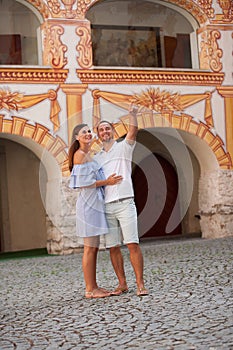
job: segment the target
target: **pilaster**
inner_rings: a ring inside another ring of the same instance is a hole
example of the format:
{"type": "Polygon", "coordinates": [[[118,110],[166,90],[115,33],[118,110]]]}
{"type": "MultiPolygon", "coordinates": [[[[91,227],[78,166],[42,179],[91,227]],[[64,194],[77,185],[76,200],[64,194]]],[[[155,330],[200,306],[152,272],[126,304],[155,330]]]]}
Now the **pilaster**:
{"type": "Polygon", "coordinates": [[[226,143],[227,149],[231,157],[231,158],[233,162],[233,86],[223,86],[218,88],[218,91],[221,96],[224,97],[225,114],[225,118],[226,138],[226,143]]]}
{"type": "Polygon", "coordinates": [[[68,140],[70,144],[73,129],[77,124],[82,123],[83,119],[82,118],[82,96],[86,91],[88,85],[86,84],[62,84],[61,87],[63,91],[66,95],[67,108],[67,112],[68,134],[68,140]]]}

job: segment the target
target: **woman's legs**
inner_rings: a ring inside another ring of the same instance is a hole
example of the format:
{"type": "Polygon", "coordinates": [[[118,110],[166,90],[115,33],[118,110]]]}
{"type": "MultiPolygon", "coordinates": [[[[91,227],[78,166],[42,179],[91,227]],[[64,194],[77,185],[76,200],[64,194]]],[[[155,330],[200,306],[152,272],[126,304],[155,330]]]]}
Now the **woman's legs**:
{"type": "Polygon", "coordinates": [[[91,244],[93,240],[90,238],[85,238],[84,241],[84,249],[82,263],[83,270],[85,283],[86,285],[86,291],[91,291],[94,289],[98,288],[96,280],[96,268],[97,260],[98,246],[93,245],[91,244]]]}
{"type": "Polygon", "coordinates": [[[91,237],[89,238],[84,238],[84,251],[83,256],[82,263],[84,278],[86,286],[86,297],[89,298],[99,298],[103,297],[108,296],[111,294],[106,291],[98,287],[96,279],[97,256],[99,248],[99,237],[91,237]]]}

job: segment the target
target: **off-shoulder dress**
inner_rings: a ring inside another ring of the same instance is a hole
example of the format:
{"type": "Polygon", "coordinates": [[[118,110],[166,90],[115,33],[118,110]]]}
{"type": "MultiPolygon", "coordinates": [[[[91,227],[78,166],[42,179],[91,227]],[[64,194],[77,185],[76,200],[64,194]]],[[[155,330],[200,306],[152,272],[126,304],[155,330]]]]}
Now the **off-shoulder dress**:
{"type": "Polygon", "coordinates": [[[104,180],[105,178],[103,171],[99,164],[95,160],[81,164],[75,164],[71,172],[69,188],[79,188],[76,204],[76,231],[78,236],[83,238],[88,237],[97,236],[108,233],[108,227],[105,215],[104,200],[104,187],[88,187],[94,185],[97,180],[104,180]]]}

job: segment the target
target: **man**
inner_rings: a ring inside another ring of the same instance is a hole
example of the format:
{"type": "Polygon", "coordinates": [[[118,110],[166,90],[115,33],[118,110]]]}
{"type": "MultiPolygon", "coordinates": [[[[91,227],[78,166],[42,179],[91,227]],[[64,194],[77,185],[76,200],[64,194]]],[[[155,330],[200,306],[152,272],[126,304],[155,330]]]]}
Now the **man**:
{"type": "Polygon", "coordinates": [[[95,159],[102,167],[107,178],[110,174],[115,173],[122,175],[123,179],[118,185],[108,186],[105,189],[105,205],[107,220],[109,225],[110,233],[106,235],[106,247],[110,249],[110,256],[113,267],[119,282],[118,286],[112,294],[119,295],[128,291],[128,288],[125,275],[123,258],[120,247],[122,243],[123,236],[123,242],[129,248],[130,260],[135,274],[137,286],[137,290],[136,295],[141,296],[148,295],[148,290],[144,287],[143,272],[143,258],[139,243],[137,221],[137,213],[134,201],[134,194],[132,180],[131,176],[133,151],[136,143],[136,136],[138,131],[137,118],[137,108],[133,108],[129,113],[130,120],[127,134],[124,140],[120,142],[114,141],[114,130],[112,124],[106,121],[102,121],[98,124],[97,129],[98,136],[102,143],[103,147],[101,151],[95,155],[95,159]]]}

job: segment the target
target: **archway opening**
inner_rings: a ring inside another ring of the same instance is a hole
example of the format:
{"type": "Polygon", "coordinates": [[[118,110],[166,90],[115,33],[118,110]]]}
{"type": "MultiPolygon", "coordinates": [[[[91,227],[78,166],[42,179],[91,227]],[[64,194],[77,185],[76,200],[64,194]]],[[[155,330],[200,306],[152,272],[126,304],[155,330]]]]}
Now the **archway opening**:
{"type": "Polygon", "coordinates": [[[201,169],[198,159],[190,148],[191,144],[185,143],[179,132],[175,129],[167,128],[153,128],[140,130],[137,139],[137,144],[135,149],[133,162],[134,162],[132,175],[135,192],[135,201],[138,212],[139,234],[141,238],[180,236],[201,236],[200,222],[198,213],[199,209],[198,197],[199,195],[199,182],[201,169]]]}
{"type": "Polygon", "coordinates": [[[46,214],[41,195],[41,191],[45,193],[46,189],[39,186],[39,181],[45,185],[47,182],[47,174],[45,169],[40,160],[32,151],[20,144],[8,139],[0,138],[0,145],[1,168],[0,175],[0,212],[1,252],[11,252],[45,248],[47,243],[46,214]],[[44,181],[40,181],[39,177],[43,177],[44,181]]]}
{"type": "Polygon", "coordinates": [[[176,200],[178,192],[178,180],[176,171],[170,163],[164,158],[157,154],[152,153],[152,154],[143,159],[138,166],[134,169],[133,180],[135,195],[135,202],[137,209],[139,220],[138,224],[140,236],[144,238],[155,237],[170,235],[181,235],[182,233],[181,221],[179,204],[175,207],[176,200]],[[167,224],[175,206],[174,223],[175,223],[169,233],[167,231],[167,224]],[[146,229],[146,227],[151,218],[153,218],[150,227],[146,229]],[[145,214],[141,216],[145,207],[148,206],[145,214]],[[150,165],[154,163],[154,167],[150,165]]]}

